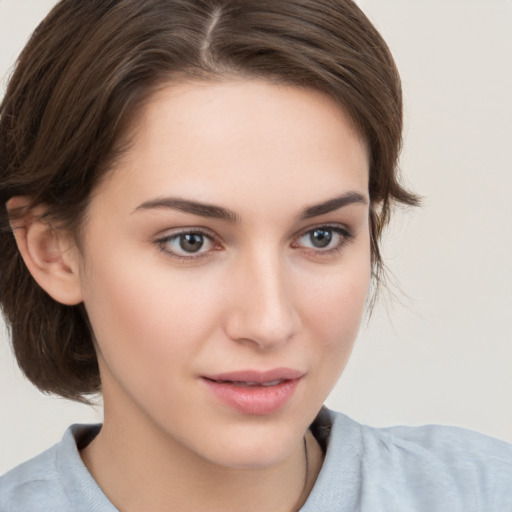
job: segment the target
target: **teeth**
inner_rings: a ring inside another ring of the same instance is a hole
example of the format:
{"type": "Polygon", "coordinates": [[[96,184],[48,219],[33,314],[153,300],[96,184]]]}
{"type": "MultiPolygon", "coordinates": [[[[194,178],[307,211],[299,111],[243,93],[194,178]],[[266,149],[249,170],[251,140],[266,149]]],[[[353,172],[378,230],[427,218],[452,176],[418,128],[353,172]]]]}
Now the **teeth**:
{"type": "Polygon", "coordinates": [[[279,380],[276,380],[269,382],[261,384],[264,386],[272,386],[280,384],[283,381],[279,380]]]}
{"type": "Polygon", "coordinates": [[[220,381],[218,382],[224,383],[228,383],[236,386],[245,387],[249,387],[260,386],[267,387],[274,386],[279,384],[284,381],[280,379],[276,379],[276,380],[268,382],[262,383],[246,381],[220,381]]]}

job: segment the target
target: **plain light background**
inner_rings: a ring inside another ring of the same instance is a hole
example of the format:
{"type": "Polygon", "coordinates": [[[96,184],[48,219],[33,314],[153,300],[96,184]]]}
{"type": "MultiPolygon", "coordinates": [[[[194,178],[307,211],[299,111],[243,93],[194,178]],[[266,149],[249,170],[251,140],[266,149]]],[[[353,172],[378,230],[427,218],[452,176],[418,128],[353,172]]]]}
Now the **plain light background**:
{"type": "MultiPolygon", "coordinates": [[[[406,108],[405,146],[401,164],[407,184],[425,198],[421,210],[399,212],[384,241],[384,256],[403,292],[395,290],[396,298],[384,294],[368,325],[363,327],[352,359],[327,404],[365,423],[375,425],[440,423],[468,427],[512,442],[512,198],[512,0],[361,0],[361,6],[389,43],[403,78],[406,108]]],[[[41,394],[22,377],[12,357],[4,327],[0,323],[0,474],[58,441],[69,423],[101,421],[101,411],[41,394]]],[[[16,57],[36,25],[54,4],[55,0],[0,0],[0,97],[16,57]]]]}

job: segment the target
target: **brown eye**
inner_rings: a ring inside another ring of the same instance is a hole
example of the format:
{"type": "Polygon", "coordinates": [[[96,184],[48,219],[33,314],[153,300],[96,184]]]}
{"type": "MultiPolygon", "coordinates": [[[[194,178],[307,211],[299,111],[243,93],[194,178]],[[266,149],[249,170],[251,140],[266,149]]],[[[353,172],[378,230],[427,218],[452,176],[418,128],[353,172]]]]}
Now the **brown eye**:
{"type": "Polygon", "coordinates": [[[181,249],[185,252],[191,253],[195,253],[199,251],[203,246],[205,241],[204,239],[204,235],[197,233],[191,233],[179,235],[179,245],[181,249]]]}
{"type": "Polygon", "coordinates": [[[169,255],[184,258],[191,258],[205,255],[214,248],[214,242],[211,236],[205,233],[198,231],[185,231],[179,233],[173,234],[165,237],[157,241],[158,244],[163,251],[169,255]]]}

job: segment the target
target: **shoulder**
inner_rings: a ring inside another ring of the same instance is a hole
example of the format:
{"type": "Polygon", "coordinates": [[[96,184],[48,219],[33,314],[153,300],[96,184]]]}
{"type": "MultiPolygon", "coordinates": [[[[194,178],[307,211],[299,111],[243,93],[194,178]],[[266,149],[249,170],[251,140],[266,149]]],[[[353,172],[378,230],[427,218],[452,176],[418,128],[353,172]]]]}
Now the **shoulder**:
{"type": "Polygon", "coordinates": [[[426,425],[416,427],[400,426],[381,428],[362,426],[362,433],[367,445],[373,445],[377,442],[389,447],[393,447],[399,452],[412,457],[427,458],[448,466],[454,465],[458,468],[472,469],[484,465],[488,465],[495,469],[511,470],[512,464],[512,445],[504,441],[463,428],[435,425],[426,425]]]}
{"type": "Polygon", "coordinates": [[[0,511],[29,510],[50,510],[50,504],[54,503],[61,506],[64,493],[59,477],[56,465],[57,445],[11,470],[0,478],[0,511]]]}
{"type": "MultiPolygon", "coordinates": [[[[428,504],[427,510],[442,510],[450,502],[450,510],[473,511],[512,511],[512,446],[505,442],[465,429],[454,427],[428,425],[419,427],[395,427],[380,429],[365,427],[361,429],[364,449],[367,460],[367,474],[381,481],[388,477],[400,488],[408,491],[412,501],[422,501],[428,504]]],[[[388,489],[388,494],[391,500],[399,500],[398,496],[388,489]]]]}
{"type": "Polygon", "coordinates": [[[389,510],[395,512],[412,510],[430,512],[488,512],[512,510],[512,445],[496,439],[461,428],[438,426],[376,428],[360,424],[341,414],[329,411],[332,424],[324,466],[320,475],[331,489],[336,486],[343,490],[345,497],[348,492],[361,511],[389,510]],[[347,482],[351,482],[353,489],[345,488],[347,482]]]}
{"type": "Polygon", "coordinates": [[[482,490],[503,485],[509,489],[512,481],[512,445],[497,439],[462,428],[434,425],[427,425],[416,427],[399,426],[384,428],[361,426],[362,443],[366,454],[370,460],[379,459],[409,475],[428,473],[434,481],[437,476],[444,481],[451,481],[467,486],[472,482],[478,488],[482,490]]]}
{"type": "Polygon", "coordinates": [[[51,448],[30,460],[12,469],[0,478],[0,508],[2,512],[20,511],[43,512],[59,510],[82,510],[81,506],[76,505],[81,502],[81,490],[94,487],[94,482],[82,462],[78,451],[76,438],[93,435],[99,430],[99,426],[83,425],[74,425],[67,430],[62,440],[51,448]]]}

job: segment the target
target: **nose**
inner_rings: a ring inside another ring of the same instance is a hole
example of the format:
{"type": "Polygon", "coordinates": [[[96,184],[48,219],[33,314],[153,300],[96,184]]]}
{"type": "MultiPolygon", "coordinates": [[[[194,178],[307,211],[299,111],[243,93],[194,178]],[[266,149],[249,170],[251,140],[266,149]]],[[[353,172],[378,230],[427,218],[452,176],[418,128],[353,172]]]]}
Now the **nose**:
{"type": "Polygon", "coordinates": [[[249,258],[247,262],[239,266],[232,276],[230,308],[227,314],[226,324],[226,332],[230,338],[239,342],[253,345],[261,350],[270,350],[275,349],[287,343],[296,333],[299,327],[300,319],[295,307],[291,280],[285,264],[280,260],[279,255],[266,254],[262,251],[249,258]]]}

